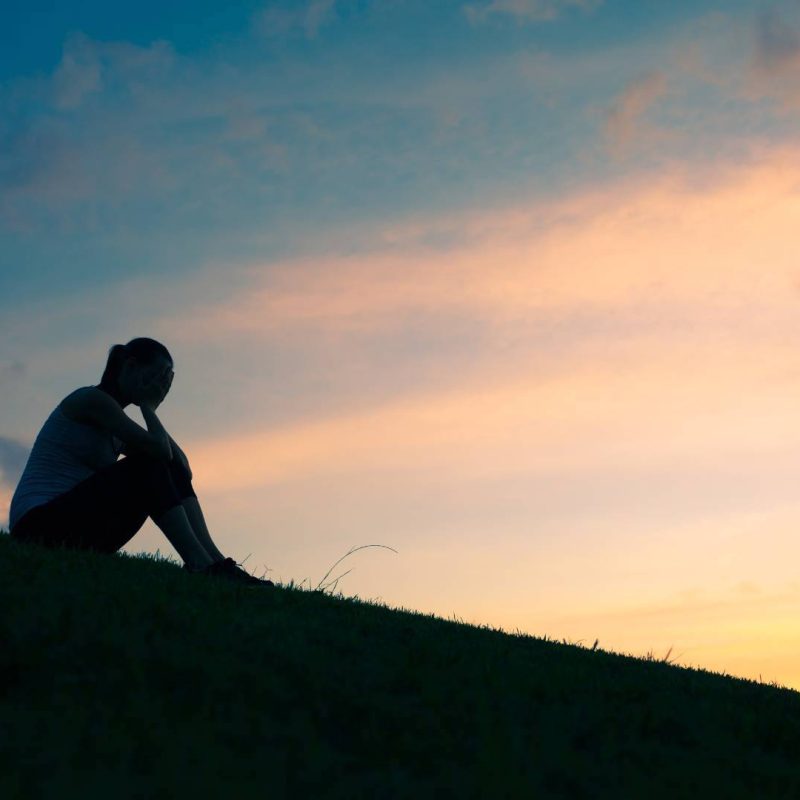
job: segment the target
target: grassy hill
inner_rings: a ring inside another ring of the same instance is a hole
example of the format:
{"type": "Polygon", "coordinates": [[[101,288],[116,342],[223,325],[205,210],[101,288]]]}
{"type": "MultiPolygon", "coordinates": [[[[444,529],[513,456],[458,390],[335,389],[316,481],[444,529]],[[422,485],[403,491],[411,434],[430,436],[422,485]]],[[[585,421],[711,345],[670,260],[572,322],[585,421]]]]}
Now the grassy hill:
{"type": "Polygon", "coordinates": [[[474,626],[362,600],[278,585],[274,589],[235,585],[184,573],[175,562],[148,556],[106,555],[40,548],[0,535],[0,798],[302,797],[349,798],[800,798],[800,692],[725,675],[474,626]]]}

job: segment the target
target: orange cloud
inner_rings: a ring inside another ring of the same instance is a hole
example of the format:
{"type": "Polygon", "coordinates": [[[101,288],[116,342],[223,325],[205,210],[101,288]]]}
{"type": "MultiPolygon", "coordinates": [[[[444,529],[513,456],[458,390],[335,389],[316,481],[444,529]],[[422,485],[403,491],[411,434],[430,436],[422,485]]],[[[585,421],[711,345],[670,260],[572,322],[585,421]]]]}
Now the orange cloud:
{"type": "Polygon", "coordinates": [[[704,452],[716,452],[720,458],[800,444],[800,422],[795,418],[796,399],[787,392],[785,368],[795,357],[795,347],[753,344],[743,350],[712,341],[705,345],[641,337],[637,342],[587,346],[566,363],[527,367],[516,380],[506,379],[493,388],[487,379],[446,392],[420,393],[412,398],[365,411],[262,430],[248,429],[216,439],[201,440],[189,444],[198,486],[215,491],[280,482],[304,474],[355,472],[359,470],[403,469],[423,475],[448,470],[463,477],[479,475],[509,475],[515,472],[596,468],[624,464],[678,463],[704,452]]]}
{"type": "Polygon", "coordinates": [[[274,337],[292,328],[360,333],[402,323],[407,313],[457,311],[501,326],[544,314],[546,318],[587,310],[634,314],[679,307],[697,314],[691,324],[703,326],[706,319],[719,323],[719,315],[747,304],[753,321],[764,307],[792,309],[797,290],[792,243],[800,205],[793,178],[800,161],[796,150],[757,156],[746,166],[693,173],[682,169],[590,191],[552,203],[537,201],[529,206],[395,226],[381,233],[386,248],[365,255],[295,260],[250,268],[250,287],[227,303],[203,305],[164,323],[169,336],[184,342],[198,341],[211,334],[274,337]],[[437,251],[419,245],[417,240],[430,233],[452,235],[457,241],[448,251],[437,251]]]}

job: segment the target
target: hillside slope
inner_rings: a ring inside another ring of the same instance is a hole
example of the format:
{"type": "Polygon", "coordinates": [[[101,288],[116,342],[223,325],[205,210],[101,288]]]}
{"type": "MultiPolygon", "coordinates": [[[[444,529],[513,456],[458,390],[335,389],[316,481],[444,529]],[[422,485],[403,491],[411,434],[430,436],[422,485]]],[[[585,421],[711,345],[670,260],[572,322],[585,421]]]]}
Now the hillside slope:
{"type": "Polygon", "coordinates": [[[330,798],[716,797],[733,798],[800,797],[800,692],[718,674],[459,623],[378,604],[284,586],[251,588],[187,574],[165,559],[42,549],[0,535],[0,797],[117,798],[185,796],[298,797],[303,791],[330,798]]]}

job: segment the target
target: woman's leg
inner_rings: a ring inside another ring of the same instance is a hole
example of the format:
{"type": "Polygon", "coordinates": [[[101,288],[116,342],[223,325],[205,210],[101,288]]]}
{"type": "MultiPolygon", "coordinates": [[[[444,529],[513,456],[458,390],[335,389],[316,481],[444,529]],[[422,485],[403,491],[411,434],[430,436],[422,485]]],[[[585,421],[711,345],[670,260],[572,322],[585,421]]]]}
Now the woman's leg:
{"type": "Polygon", "coordinates": [[[171,508],[159,517],[154,519],[155,524],[159,527],[178,552],[183,560],[191,569],[199,569],[221,560],[211,556],[196,537],[183,506],[179,504],[171,508]]]}
{"type": "Polygon", "coordinates": [[[18,538],[32,540],[47,545],[61,545],[110,553],[118,550],[132,538],[149,515],[165,534],[187,564],[194,567],[203,567],[215,561],[196,538],[182,505],[183,496],[193,496],[191,486],[186,486],[188,474],[182,477],[164,460],[134,454],[96,472],[69,491],[30,511],[17,523],[11,534],[18,538]],[[177,488],[173,472],[181,489],[177,488]]]}
{"type": "Polygon", "coordinates": [[[216,561],[226,558],[214,543],[209,532],[196,494],[193,487],[187,470],[180,461],[174,459],[169,462],[170,473],[179,495],[182,499],[182,505],[185,511],[195,536],[208,554],[216,561]]]}
{"type": "Polygon", "coordinates": [[[187,469],[178,460],[174,459],[168,462],[170,474],[179,496],[190,525],[196,538],[200,543],[213,561],[219,561],[225,558],[211,538],[187,469]]]}
{"type": "Polygon", "coordinates": [[[211,538],[198,500],[196,496],[185,498],[182,502],[183,507],[196,537],[210,556],[216,560],[223,560],[225,557],[217,547],[211,538]]]}

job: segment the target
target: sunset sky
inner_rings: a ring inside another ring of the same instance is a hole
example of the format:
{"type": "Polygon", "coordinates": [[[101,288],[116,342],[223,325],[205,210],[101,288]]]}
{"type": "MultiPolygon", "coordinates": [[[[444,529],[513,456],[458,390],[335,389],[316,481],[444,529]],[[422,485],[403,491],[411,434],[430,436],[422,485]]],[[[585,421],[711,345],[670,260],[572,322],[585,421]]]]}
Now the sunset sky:
{"type": "MultiPolygon", "coordinates": [[[[216,543],[254,574],[314,586],[352,546],[381,544],[356,552],[334,569],[338,592],[447,617],[642,656],[649,652],[677,663],[800,687],[800,2],[613,0],[368,0],[140,2],[125,8],[97,1],[14,3],[0,27],[0,526],[7,527],[9,502],[41,423],[67,393],[99,381],[110,345],[144,335],[163,341],[175,360],[175,384],[157,414],[192,462],[194,485],[216,543]]],[[[124,550],[178,555],[150,519],[124,550]]],[[[125,411],[144,426],[138,407],[125,411]]]]}

